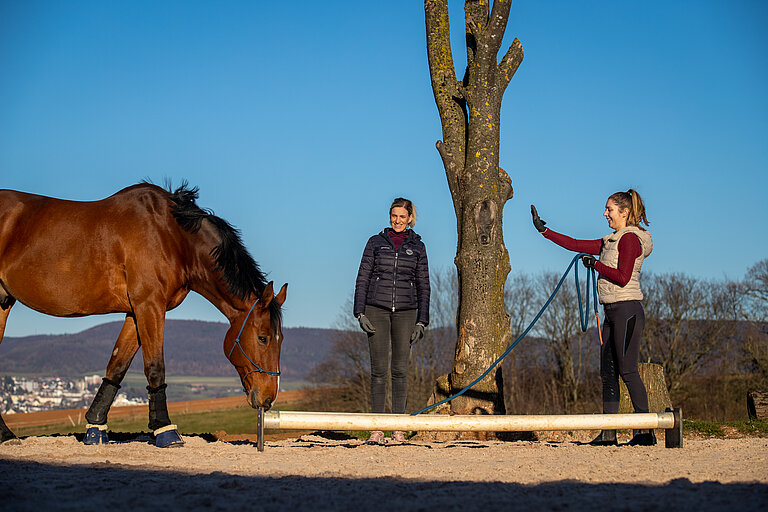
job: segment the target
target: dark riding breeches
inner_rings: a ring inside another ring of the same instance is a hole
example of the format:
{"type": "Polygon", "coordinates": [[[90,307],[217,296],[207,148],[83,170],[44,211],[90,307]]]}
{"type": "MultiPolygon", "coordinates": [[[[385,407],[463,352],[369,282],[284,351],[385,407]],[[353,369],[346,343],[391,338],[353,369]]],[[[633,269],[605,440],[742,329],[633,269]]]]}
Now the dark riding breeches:
{"type": "Polygon", "coordinates": [[[603,344],[601,348],[601,375],[603,387],[603,413],[617,413],[619,409],[620,390],[618,381],[619,375],[626,384],[635,412],[649,412],[647,392],[638,372],[640,342],[645,323],[644,311],[640,301],[624,301],[604,305],[605,321],[602,330],[603,344]]]}
{"type": "Polygon", "coordinates": [[[377,332],[368,335],[371,363],[371,389],[372,413],[385,413],[386,391],[388,377],[387,372],[391,357],[392,399],[392,413],[401,414],[405,412],[407,397],[408,364],[410,353],[410,336],[417,321],[417,309],[392,312],[383,308],[367,305],[364,312],[375,328],[377,332]]]}

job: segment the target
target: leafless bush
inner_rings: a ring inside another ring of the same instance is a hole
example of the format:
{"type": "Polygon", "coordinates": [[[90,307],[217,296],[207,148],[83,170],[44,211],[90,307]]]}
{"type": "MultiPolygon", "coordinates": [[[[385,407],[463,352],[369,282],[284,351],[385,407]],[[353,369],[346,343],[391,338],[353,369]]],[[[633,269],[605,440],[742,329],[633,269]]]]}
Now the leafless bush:
{"type": "MultiPolygon", "coordinates": [[[[584,402],[591,406],[596,396],[595,374],[597,338],[594,329],[582,334],[579,319],[575,286],[573,280],[566,280],[555,298],[531,331],[517,346],[503,362],[505,381],[505,395],[509,411],[521,414],[538,414],[559,411],[571,412],[585,409],[584,402]]],[[[510,314],[514,340],[524,331],[555,289],[560,276],[552,273],[545,273],[534,278],[521,274],[513,275],[508,281],[505,299],[510,314]]]]}
{"type": "MultiPolygon", "coordinates": [[[[575,286],[571,280],[566,280],[553,300],[536,325],[535,332],[542,338],[549,349],[546,354],[554,373],[555,384],[561,394],[566,412],[570,412],[572,408],[581,398],[580,391],[586,375],[590,358],[597,359],[594,340],[581,331],[577,297],[575,286]]],[[[539,301],[542,305],[555,288],[561,276],[553,273],[544,273],[536,279],[539,301]]]]}
{"type": "Polygon", "coordinates": [[[670,391],[678,389],[685,378],[694,374],[719,357],[726,357],[730,349],[729,340],[734,336],[738,306],[738,294],[733,286],[728,282],[706,281],[678,273],[649,275],[644,281],[646,328],[641,349],[641,358],[659,362],[664,366],[667,385],[670,391]]]}
{"type": "Polygon", "coordinates": [[[346,401],[349,407],[359,411],[368,412],[370,408],[370,362],[366,335],[359,328],[358,323],[351,313],[352,309],[352,300],[350,297],[345,304],[344,312],[340,314],[335,324],[331,350],[328,358],[317,365],[310,374],[309,380],[318,386],[330,386],[344,388],[346,401]]]}
{"type": "Polygon", "coordinates": [[[748,324],[743,337],[743,348],[749,370],[759,376],[761,386],[768,386],[768,259],[764,259],[752,266],[748,271],[742,283],[743,297],[742,303],[741,316],[748,324]]]}

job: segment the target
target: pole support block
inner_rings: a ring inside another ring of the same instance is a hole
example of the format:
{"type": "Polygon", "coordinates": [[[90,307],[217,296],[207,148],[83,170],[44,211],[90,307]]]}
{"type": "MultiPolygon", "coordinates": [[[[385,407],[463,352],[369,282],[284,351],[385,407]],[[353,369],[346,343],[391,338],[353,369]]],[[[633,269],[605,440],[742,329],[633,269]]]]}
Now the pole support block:
{"type": "Polygon", "coordinates": [[[673,408],[667,408],[665,412],[672,412],[674,417],[674,423],[673,427],[665,430],[665,444],[666,448],[683,448],[683,428],[682,411],[681,407],[675,407],[673,408]]]}

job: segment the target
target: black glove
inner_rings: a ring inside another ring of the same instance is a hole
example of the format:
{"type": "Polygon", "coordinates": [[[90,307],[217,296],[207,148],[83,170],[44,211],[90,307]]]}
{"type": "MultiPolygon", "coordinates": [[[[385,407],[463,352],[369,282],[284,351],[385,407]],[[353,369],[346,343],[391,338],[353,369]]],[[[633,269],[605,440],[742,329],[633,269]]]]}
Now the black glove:
{"type": "Polygon", "coordinates": [[[368,334],[372,334],[376,332],[376,330],[373,325],[367,317],[362,313],[358,318],[359,323],[362,330],[368,334]]]}
{"type": "Polygon", "coordinates": [[[545,227],[546,221],[544,221],[540,218],[534,205],[531,205],[532,220],[535,227],[540,233],[544,233],[547,228],[545,227]]]}
{"type": "Polygon", "coordinates": [[[415,326],[413,331],[410,337],[410,344],[413,345],[424,337],[425,331],[425,326],[418,322],[415,326]]]}
{"type": "Polygon", "coordinates": [[[593,255],[583,255],[581,259],[585,267],[589,269],[594,269],[594,266],[597,260],[596,259],[593,255]]]}

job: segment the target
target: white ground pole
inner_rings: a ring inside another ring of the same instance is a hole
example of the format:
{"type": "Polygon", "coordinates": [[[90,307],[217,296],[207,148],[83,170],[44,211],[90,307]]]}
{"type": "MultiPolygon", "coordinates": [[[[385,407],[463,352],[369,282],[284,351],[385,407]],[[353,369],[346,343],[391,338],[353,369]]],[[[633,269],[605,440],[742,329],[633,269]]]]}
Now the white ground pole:
{"type": "Polygon", "coordinates": [[[430,415],[340,413],[295,411],[273,411],[259,414],[259,439],[262,451],[263,429],[348,431],[363,430],[444,431],[487,431],[491,432],[516,431],[602,430],[607,429],[665,429],[666,447],[682,447],[682,416],[680,407],[661,413],[550,415],[430,415]]]}

